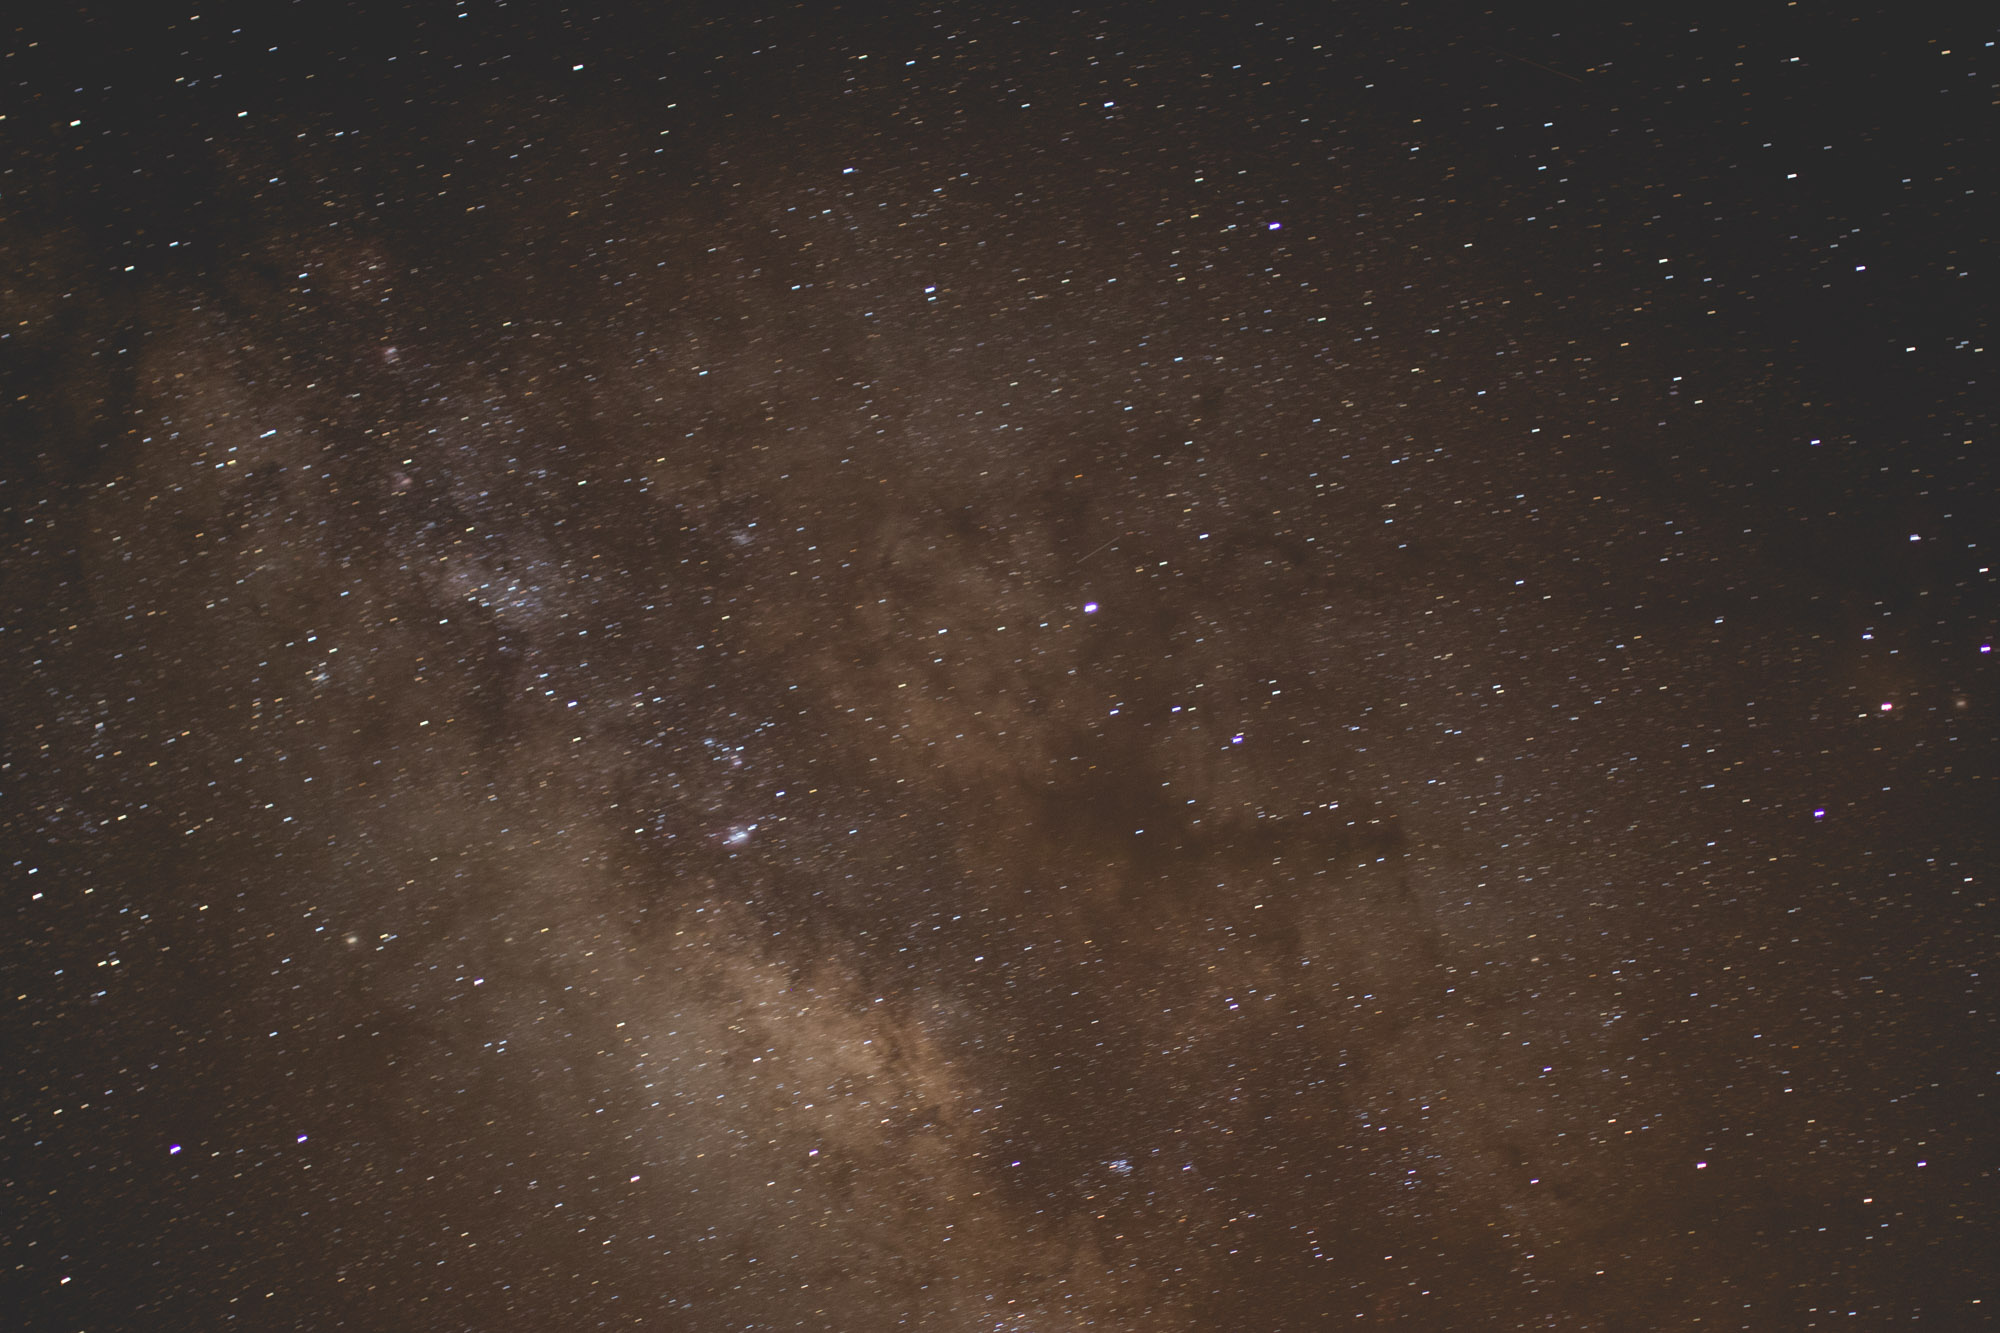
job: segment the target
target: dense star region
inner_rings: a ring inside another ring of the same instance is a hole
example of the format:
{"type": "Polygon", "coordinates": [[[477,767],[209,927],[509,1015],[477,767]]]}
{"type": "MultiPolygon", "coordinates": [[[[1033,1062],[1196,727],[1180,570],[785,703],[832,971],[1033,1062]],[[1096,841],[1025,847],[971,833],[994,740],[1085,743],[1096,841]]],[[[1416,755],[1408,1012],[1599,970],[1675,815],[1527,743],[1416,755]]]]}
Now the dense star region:
{"type": "Polygon", "coordinates": [[[1996,54],[1989,36],[1756,3],[1719,27],[1661,18],[1541,25],[1450,7],[1256,5],[1229,15],[948,5],[872,20],[818,6],[713,20],[460,1],[375,18],[282,6],[10,33],[0,217],[4,676],[6,1306],[20,1329],[1238,1330],[1978,1327],[1994,1286],[1992,188],[1996,54]]]}

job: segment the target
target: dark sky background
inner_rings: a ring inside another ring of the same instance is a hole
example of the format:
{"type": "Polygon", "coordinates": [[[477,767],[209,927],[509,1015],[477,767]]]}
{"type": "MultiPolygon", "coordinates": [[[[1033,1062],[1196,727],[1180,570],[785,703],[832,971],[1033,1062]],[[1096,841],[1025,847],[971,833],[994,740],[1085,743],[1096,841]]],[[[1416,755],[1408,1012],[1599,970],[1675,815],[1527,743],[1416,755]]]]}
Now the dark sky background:
{"type": "Polygon", "coordinates": [[[5,828],[3,1302],[18,1329],[1289,1330],[1981,1327],[1996,1291],[1994,352],[1995,34],[1914,16],[1755,0],[1700,22],[1671,7],[1558,23],[1455,5],[961,6],[736,13],[439,0],[398,10],[295,4],[82,11],[10,33],[0,69],[0,473],[5,828]]]}

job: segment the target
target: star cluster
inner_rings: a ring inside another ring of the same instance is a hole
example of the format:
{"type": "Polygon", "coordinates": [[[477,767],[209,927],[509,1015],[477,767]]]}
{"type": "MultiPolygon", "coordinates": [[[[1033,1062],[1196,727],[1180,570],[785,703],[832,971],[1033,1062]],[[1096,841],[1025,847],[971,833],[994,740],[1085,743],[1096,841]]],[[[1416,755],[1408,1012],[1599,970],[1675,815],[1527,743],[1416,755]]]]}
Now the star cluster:
{"type": "Polygon", "coordinates": [[[368,24],[183,15],[141,32],[77,25],[10,39],[3,257],[6,753],[9,1303],[35,1328],[1053,1329],[1972,1326],[1991,1291],[1991,421],[1990,42],[1773,9],[1720,25],[1606,18],[1559,31],[1473,14],[1436,27],[1390,6],[1169,19],[1148,9],[768,17],[540,16],[467,0],[368,24]]]}

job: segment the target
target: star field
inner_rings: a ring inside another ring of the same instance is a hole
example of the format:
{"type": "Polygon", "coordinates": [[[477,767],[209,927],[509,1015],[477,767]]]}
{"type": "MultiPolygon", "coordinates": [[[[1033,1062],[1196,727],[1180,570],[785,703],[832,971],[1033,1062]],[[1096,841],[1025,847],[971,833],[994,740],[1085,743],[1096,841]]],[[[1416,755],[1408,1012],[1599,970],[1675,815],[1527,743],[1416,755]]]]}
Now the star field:
{"type": "Polygon", "coordinates": [[[1993,1300],[1993,507],[1993,41],[1912,20],[1755,4],[1714,25],[1679,16],[1543,24],[1465,8],[1033,9],[587,14],[468,0],[361,15],[175,12],[126,28],[81,15],[9,35],[0,222],[4,655],[6,1304],[26,1328],[1240,1330],[1978,1327],[1993,1300]]]}

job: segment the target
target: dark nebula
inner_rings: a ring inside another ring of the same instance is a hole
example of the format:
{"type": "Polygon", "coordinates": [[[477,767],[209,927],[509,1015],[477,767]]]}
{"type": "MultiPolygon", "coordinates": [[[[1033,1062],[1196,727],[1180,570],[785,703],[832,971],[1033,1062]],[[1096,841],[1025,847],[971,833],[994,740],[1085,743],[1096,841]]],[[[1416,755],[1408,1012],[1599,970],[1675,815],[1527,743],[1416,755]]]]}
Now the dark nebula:
{"type": "Polygon", "coordinates": [[[0,74],[0,507],[4,507],[5,1323],[32,1330],[1189,1330],[1977,1328],[1995,1291],[1993,369],[1996,48],[1937,20],[1781,5],[1544,23],[1457,6],[1031,7],[697,12],[440,1],[393,11],[273,4],[115,24],[88,11],[12,30],[0,74]]]}

